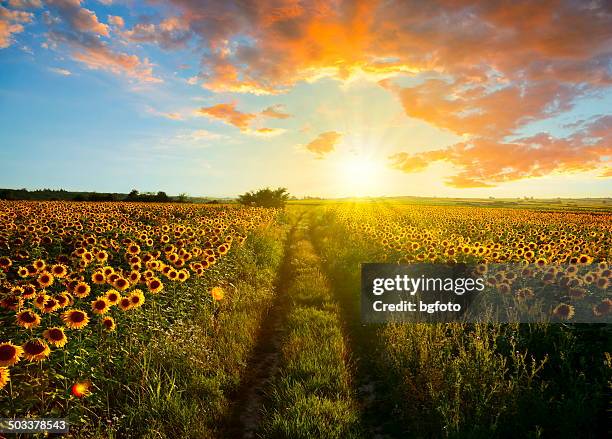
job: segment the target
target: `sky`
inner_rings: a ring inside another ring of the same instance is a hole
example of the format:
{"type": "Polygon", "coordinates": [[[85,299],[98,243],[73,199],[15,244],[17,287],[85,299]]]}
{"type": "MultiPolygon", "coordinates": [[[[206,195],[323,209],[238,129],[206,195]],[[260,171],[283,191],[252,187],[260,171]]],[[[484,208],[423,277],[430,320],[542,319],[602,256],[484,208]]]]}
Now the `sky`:
{"type": "Polygon", "coordinates": [[[296,196],[343,197],[347,196],[534,197],[612,197],[612,9],[610,1],[437,1],[157,0],[0,0],[0,188],[47,188],[105,192],[156,191],[197,196],[231,196],[262,187],[285,187],[296,196]]]}

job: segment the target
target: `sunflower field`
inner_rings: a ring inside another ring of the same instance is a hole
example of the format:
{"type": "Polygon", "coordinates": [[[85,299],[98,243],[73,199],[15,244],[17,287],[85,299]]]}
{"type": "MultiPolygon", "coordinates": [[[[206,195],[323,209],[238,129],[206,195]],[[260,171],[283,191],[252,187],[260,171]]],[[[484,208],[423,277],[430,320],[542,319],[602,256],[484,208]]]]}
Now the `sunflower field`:
{"type": "Polygon", "coordinates": [[[311,234],[345,313],[353,355],[357,359],[354,376],[357,393],[365,402],[364,421],[394,437],[605,437],[612,382],[612,335],[610,321],[612,310],[612,213],[604,211],[557,209],[517,209],[451,205],[426,205],[377,200],[356,202],[330,203],[310,210],[311,234]],[[534,323],[423,323],[364,325],[360,317],[360,264],[365,261],[408,264],[413,263],[463,263],[476,267],[487,280],[487,286],[503,299],[506,309],[525,310],[539,318],[534,323]],[[548,296],[544,307],[540,296],[548,296]]]}
{"type": "Polygon", "coordinates": [[[261,438],[478,437],[604,437],[612,381],[611,318],[612,213],[604,209],[537,209],[406,203],[382,200],[291,202],[283,209],[182,203],[0,201],[0,417],[67,418],[71,438],[261,438]],[[538,316],[534,322],[364,323],[360,313],[361,265],[367,262],[401,263],[464,263],[476,268],[505,308],[538,316]]]}
{"type": "MultiPolygon", "coordinates": [[[[224,321],[229,296],[235,294],[241,277],[248,277],[248,261],[244,261],[245,243],[250,236],[257,245],[257,236],[273,224],[278,214],[276,209],[242,208],[234,206],[202,206],[179,204],[37,202],[0,202],[0,416],[70,416],[73,422],[85,425],[120,422],[126,411],[115,412],[115,408],[143,397],[129,387],[127,396],[123,390],[135,381],[154,393],[142,374],[163,374],[163,365],[156,368],[147,363],[134,370],[133,363],[153,361],[145,355],[151,342],[162,343],[160,333],[172,341],[195,334],[177,333],[179,325],[192,330],[189,320],[205,317],[208,334],[200,340],[202,352],[190,352],[188,344],[184,345],[189,362],[202,361],[196,357],[218,355],[206,348],[204,339],[225,335],[218,327],[224,321]]],[[[265,255],[261,259],[257,271],[264,267],[265,255]]],[[[229,354],[224,361],[232,362],[229,354]]]]}

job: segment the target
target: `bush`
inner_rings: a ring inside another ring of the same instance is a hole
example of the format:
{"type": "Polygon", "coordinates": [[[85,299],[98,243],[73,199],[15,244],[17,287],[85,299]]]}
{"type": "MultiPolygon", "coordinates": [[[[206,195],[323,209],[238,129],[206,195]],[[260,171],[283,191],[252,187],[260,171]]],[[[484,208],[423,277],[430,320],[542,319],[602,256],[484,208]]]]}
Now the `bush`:
{"type": "Polygon", "coordinates": [[[239,196],[238,198],[238,202],[245,205],[265,207],[283,207],[290,196],[286,188],[278,188],[275,190],[268,188],[261,189],[256,192],[248,192],[239,196]]]}

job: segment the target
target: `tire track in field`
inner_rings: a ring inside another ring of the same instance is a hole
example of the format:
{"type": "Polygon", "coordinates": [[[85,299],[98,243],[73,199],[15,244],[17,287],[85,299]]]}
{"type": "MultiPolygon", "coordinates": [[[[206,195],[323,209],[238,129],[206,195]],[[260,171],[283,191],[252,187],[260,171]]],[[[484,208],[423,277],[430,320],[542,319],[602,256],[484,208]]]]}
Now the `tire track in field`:
{"type": "Polygon", "coordinates": [[[331,293],[339,305],[339,313],[345,342],[350,355],[350,370],[352,378],[352,382],[360,409],[361,421],[363,427],[370,437],[377,439],[384,439],[405,437],[404,426],[400,425],[393,415],[396,409],[395,403],[389,400],[388,395],[380,379],[375,376],[376,365],[372,358],[375,353],[380,350],[380,339],[377,326],[363,324],[360,319],[360,308],[359,295],[354,294],[355,285],[349,277],[339,275],[337,279],[333,276],[330,263],[322,255],[312,228],[313,224],[311,218],[310,223],[309,236],[315,251],[321,260],[322,269],[329,280],[331,293]]]}
{"type": "Polygon", "coordinates": [[[308,236],[309,220],[299,220],[289,251],[291,276],[288,281],[287,298],[289,306],[281,337],[279,364],[264,404],[264,415],[258,433],[263,437],[298,438],[360,439],[372,436],[363,429],[352,378],[350,354],[343,330],[339,307],[330,288],[329,281],[322,270],[321,260],[308,236]]]}
{"type": "Polygon", "coordinates": [[[232,401],[222,436],[233,439],[248,439],[255,438],[261,422],[263,403],[266,391],[279,366],[282,330],[288,310],[288,302],[285,292],[291,277],[290,250],[295,236],[296,224],[293,224],[286,237],[283,259],[276,282],[274,300],[260,326],[256,344],[245,368],[244,375],[232,401]]]}

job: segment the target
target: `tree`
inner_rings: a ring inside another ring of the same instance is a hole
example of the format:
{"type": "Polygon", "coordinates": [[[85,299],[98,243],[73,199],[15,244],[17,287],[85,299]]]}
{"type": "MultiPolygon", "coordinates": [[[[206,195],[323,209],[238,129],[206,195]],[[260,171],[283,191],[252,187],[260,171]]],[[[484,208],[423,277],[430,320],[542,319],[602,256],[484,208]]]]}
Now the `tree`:
{"type": "Polygon", "coordinates": [[[265,207],[283,207],[290,196],[286,188],[278,188],[274,190],[268,188],[262,189],[255,192],[247,192],[238,197],[238,202],[245,205],[265,207]]]}
{"type": "Polygon", "coordinates": [[[169,200],[169,198],[165,192],[161,191],[159,191],[155,197],[156,201],[163,202],[168,202],[169,200]]]}
{"type": "Polygon", "coordinates": [[[139,196],[139,192],[137,189],[133,189],[128,195],[126,199],[126,200],[131,201],[135,201],[137,200],[139,196]]]}

